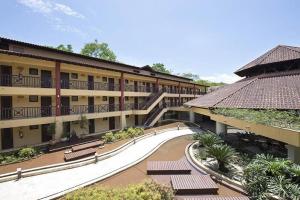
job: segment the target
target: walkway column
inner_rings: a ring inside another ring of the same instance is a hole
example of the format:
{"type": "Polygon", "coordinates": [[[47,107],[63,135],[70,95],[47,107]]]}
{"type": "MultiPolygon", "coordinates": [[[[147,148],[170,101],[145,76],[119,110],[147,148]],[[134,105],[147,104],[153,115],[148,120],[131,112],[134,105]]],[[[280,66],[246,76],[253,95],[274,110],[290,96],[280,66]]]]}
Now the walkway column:
{"type": "Polygon", "coordinates": [[[291,145],[286,145],[286,147],[288,151],[288,159],[289,159],[298,164],[300,164],[300,147],[296,147],[291,145]]]}
{"type": "Polygon", "coordinates": [[[61,65],[60,65],[61,63],[57,61],[55,64],[55,79],[56,95],[56,116],[60,116],[61,114],[61,108],[60,110],[61,102],[61,82],[60,71],[61,65]]]}
{"type": "Polygon", "coordinates": [[[189,111],[189,121],[194,123],[195,121],[195,113],[193,111],[189,111]]]}
{"type": "MultiPolygon", "coordinates": [[[[60,77],[61,69],[61,63],[57,61],[56,60],[55,67],[55,82],[56,94],[56,98],[55,115],[57,116],[61,116],[61,75],[60,77]]],[[[61,137],[63,133],[63,124],[62,119],[58,117],[55,122],[55,134],[53,139],[56,141],[58,141],[61,137]]]]}
{"type": "Polygon", "coordinates": [[[124,95],[125,85],[124,74],[123,72],[121,73],[120,84],[121,95],[120,100],[120,112],[121,110],[120,125],[121,127],[119,128],[123,129],[127,127],[126,116],[124,112],[124,105],[125,99],[124,95]]]}
{"type": "Polygon", "coordinates": [[[216,122],[216,134],[220,135],[221,134],[226,134],[227,132],[227,125],[219,122],[216,122]]]}

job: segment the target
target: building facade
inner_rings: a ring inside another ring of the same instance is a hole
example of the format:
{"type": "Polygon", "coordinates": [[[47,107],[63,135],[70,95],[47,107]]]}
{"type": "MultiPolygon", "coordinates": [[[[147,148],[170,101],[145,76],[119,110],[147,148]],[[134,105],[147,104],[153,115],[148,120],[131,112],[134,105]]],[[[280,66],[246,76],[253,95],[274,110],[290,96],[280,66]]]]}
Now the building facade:
{"type": "Polygon", "coordinates": [[[151,126],[166,112],[170,111],[174,112],[185,111],[182,104],[206,93],[206,87],[193,83],[191,79],[157,72],[146,66],[141,68],[121,63],[108,61],[89,57],[78,54],[65,52],[50,48],[8,39],[0,38],[0,107],[1,114],[0,127],[1,131],[0,144],[0,151],[30,145],[45,144],[52,140],[58,140],[66,134],[75,133],[78,137],[91,135],[111,130],[121,129],[126,127],[139,126],[151,126]],[[88,123],[85,129],[80,128],[80,122],[84,118],[88,123]],[[49,133],[49,126],[55,126],[55,134],[49,133]]]}

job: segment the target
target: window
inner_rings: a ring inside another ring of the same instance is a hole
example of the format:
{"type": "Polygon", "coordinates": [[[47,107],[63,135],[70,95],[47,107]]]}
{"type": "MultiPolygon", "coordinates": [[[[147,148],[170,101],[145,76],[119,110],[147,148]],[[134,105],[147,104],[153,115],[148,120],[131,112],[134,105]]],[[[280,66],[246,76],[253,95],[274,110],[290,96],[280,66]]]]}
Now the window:
{"type": "Polygon", "coordinates": [[[147,83],[143,82],[142,81],[142,85],[145,85],[147,83]]]}
{"type": "Polygon", "coordinates": [[[129,118],[129,115],[126,115],[126,118],[129,118]]]}
{"type": "Polygon", "coordinates": [[[38,96],[33,95],[35,96],[31,95],[29,97],[29,102],[38,102],[38,96]]]}
{"type": "Polygon", "coordinates": [[[128,101],[129,99],[129,97],[127,95],[125,98],[125,101],[128,101]]]}
{"type": "Polygon", "coordinates": [[[102,77],[102,81],[105,82],[107,82],[107,77],[102,77]]]}
{"type": "Polygon", "coordinates": [[[29,68],[29,74],[32,75],[38,75],[38,69],[36,68],[29,68]]]}
{"type": "Polygon", "coordinates": [[[30,125],[29,128],[30,130],[39,129],[39,125],[30,125]]]}
{"type": "Polygon", "coordinates": [[[76,73],[71,73],[71,78],[74,79],[78,79],[78,74],[76,73]]]}
{"type": "Polygon", "coordinates": [[[128,84],[130,82],[126,79],[125,78],[125,83],[128,84]]]}
{"type": "Polygon", "coordinates": [[[102,99],[102,101],[107,101],[107,96],[103,96],[102,99]]]}
{"type": "Polygon", "coordinates": [[[107,121],[108,119],[106,116],[104,119],[103,117],[103,121],[107,121]]]}
{"type": "Polygon", "coordinates": [[[78,96],[72,96],[72,101],[78,101],[78,96]]]}

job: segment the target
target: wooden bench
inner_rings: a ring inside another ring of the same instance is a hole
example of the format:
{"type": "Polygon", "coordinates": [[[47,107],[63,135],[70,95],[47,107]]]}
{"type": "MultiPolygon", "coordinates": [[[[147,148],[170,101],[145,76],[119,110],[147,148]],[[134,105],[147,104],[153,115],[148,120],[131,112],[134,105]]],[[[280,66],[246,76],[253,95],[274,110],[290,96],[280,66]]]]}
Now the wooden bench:
{"type": "Polygon", "coordinates": [[[217,194],[218,191],[218,187],[216,183],[211,179],[209,175],[172,175],[171,178],[171,185],[177,195],[194,195],[203,194],[208,195],[217,194]]]}
{"type": "Polygon", "coordinates": [[[92,142],[80,145],[74,146],[71,148],[72,152],[79,151],[86,149],[92,148],[104,145],[104,142],[102,141],[94,141],[96,142],[92,142]]]}
{"type": "Polygon", "coordinates": [[[65,161],[69,161],[78,159],[83,158],[88,156],[93,155],[96,153],[96,149],[92,148],[88,148],[90,149],[86,149],[79,151],[77,151],[69,153],[64,154],[64,157],[65,161]]]}
{"type": "Polygon", "coordinates": [[[191,173],[191,169],[189,165],[185,162],[187,161],[151,161],[147,162],[147,174],[150,175],[157,175],[176,174],[189,174],[191,173]]]}

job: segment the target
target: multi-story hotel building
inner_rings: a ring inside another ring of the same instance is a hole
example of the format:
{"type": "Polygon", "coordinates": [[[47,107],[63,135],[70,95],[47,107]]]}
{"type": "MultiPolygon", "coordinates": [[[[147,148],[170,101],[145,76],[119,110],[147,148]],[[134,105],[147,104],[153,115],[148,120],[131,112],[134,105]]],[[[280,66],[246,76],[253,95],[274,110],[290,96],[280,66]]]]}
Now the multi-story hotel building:
{"type": "Polygon", "coordinates": [[[153,71],[149,65],[141,68],[122,63],[113,62],[58,50],[46,47],[3,38],[0,38],[0,93],[1,117],[0,126],[1,130],[0,145],[0,150],[4,150],[29,145],[43,144],[53,140],[59,140],[65,132],[72,132],[79,136],[97,133],[134,126],[151,126],[165,113],[169,111],[176,112],[185,111],[182,104],[207,92],[205,86],[196,84],[190,79],[153,71]],[[88,128],[84,131],[80,130],[78,121],[83,115],[88,121],[88,128]],[[48,132],[49,124],[55,124],[55,133],[52,137],[48,132]]]}

